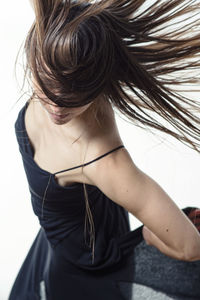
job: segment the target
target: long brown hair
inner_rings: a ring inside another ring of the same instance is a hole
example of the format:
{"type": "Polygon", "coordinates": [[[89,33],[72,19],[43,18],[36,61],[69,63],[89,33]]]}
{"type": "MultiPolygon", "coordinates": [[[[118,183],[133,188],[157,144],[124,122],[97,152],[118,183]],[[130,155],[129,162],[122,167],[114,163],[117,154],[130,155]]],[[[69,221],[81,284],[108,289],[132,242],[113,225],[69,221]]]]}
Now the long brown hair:
{"type": "Polygon", "coordinates": [[[44,94],[55,103],[61,106],[70,107],[81,106],[94,101],[98,102],[98,107],[102,107],[101,99],[105,99],[129,120],[137,126],[146,129],[153,128],[168,134],[200,153],[200,119],[197,115],[200,111],[200,102],[186,96],[183,92],[199,91],[198,87],[200,82],[199,72],[200,60],[200,0],[158,0],[153,1],[137,0],[133,1],[127,0],[72,1],[68,0],[32,0],[35,14],[35,19],[28,33],[24,48],[27,60],[25,72],[25,77],[32,76],[36,79],[44,94]],[[189,83],[189,89],[182,88],[189,83]]]}

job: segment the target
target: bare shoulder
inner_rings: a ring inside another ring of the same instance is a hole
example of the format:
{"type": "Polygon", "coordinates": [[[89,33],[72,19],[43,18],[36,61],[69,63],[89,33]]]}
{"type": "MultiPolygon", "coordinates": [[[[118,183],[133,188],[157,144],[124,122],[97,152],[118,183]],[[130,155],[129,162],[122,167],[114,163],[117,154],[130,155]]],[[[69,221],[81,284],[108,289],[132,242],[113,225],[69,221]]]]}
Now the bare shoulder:
{"type": "Polygon", "coordinates": [[[30,98],[28,101],[28,105],[26,109],[25,116],[25,124],[27,132],[29,136],[29,139],[34,150],[35,152],[35,142],[37,138],[37,134],[38,132],[37,128],[39,127],[38,120],[39,119],[35,119],[34,116],[33,111],[34,113],[34,99],[30,98]]]}
{"type": "MultiPolygon", "coordinates": [[[[107,196],[112,200],[124,207],[130,211],[130,208],[127,202],[131,199],[129,198],[135,199],[137,198],[137,194],[139,190],[142,185],[144,177],[143,178],[144,173],[137,167],[127,149],[125,147],[117,150],[105,156],[101,159],[95,162],[95,164],[88,166],[86,173],[92,183],[96,186],[107,196]]],[[[115,147],[119,146],[119,142],[115,147]]]]}
{"type": "MultiPolygon", "coordinates": [[[[96,121],[96,125],[91,128],[89,140],[89,145],[85,161],[90,161],[99,157],[113,150],[119,146],[123,144],[117,125],[113,108],[109,105],[104,107],[104,111],[102,114],[101,110],[97,116],[98,123],[96,121]]],[[[115,157],[116,153],[122,150],[123,148],[112,152],[96,161],[92,164],[88,165],[84,172],[88,173],[88,176],[93,177],[93,172],[98,172],[100,168],[107,164],[108,160],[115,157]],[[91,171],[91,175],[89,175],[90,173],[91,171]]]]}

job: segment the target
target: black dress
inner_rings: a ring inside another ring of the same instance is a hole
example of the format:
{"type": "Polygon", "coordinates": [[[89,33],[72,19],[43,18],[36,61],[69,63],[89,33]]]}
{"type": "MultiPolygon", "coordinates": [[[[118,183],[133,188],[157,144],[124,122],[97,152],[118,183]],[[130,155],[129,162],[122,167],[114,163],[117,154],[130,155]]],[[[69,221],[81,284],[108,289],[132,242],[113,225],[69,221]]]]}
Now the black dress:
{"type": "MultiPolygon", "coordinates": [[[[174,291],[169,288],[165,289],[165,284],[152,283],[153,274],[142,274],[144,267],[148,268],[146,259],[152,252],[156,252],[157,257],[163,258],[175,266],[176,261],[165,256],[153,247],[147,246],[143,240],[142,233],[142,226],[131,232],[128,213],[125,209],[108,198],[95,186],[86,184],[88,199],[93,218],[95,229],[95,242],[94,261],[92,261],[92,252],[84,237],[84,224],[86,211],[83,184],[79,183],[64,187],[60,186],[56,181],[54,175],[65,170],[52,174],[40,168],[33,159],[34,154],[25,127],[24,117],[28,101],[19,112],[15,125],[16,135],[28,182],[33,210],[38,218],[41,227],[31,247],[15,281],[9,296],[9,300],[107,300],[154,299],[152,298],[143,298],[140,294],[137,299],[137,283],[158,289],[167,296],[161,299],[168,299],[167,294],[174,291]],[[144,253],[147,248],[145,257],[141,256],[141,248],[144,253]],[[135,295],[133,287],[135,283],[135,295]]],[[[84,165],[89,164],[123,147],[125,147],[121,145],[107,153],[84,165]]],[[[149,272],[152,268],[153,259],[150,255],[149,272]]],[[[180,288],[180,295],[184,290],[180,288]]],[[[154,264],[154,272],[156,267],[154,264]]]]}

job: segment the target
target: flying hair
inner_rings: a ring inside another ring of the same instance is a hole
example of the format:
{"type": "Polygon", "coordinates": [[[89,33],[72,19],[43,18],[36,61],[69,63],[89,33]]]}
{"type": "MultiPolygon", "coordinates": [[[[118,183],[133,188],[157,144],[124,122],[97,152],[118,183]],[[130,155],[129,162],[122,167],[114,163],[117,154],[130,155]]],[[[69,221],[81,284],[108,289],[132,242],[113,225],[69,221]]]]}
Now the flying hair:
{"type": "Polygon", "coordinates": [[[200,132],[199,128],[200,120],[198,116],[200,106],[198,101],[187,97],[180,92],[199,91],[199,82],[200,17],[200,2],[196,0],[153,1],[148,7],[146,0],[134,1],[121,0],[99,1],[48,1],[34,1],[35,19],[27,36],[24,48],[27,60],[26,71],[36,79],[42,91],[47,97],[58,105],[68,107],[75,107],[85,105],[93,101],[100,107],[104,105],[99,98],[106,99],[123,115],[137,126],[146,129],[152,128],[169,134],[199,152],[200,132]],[[168,121],[166,127],[160,120],[168,121]],[[188,84],[190,85],[190,89],[183,88],[188,84]],[[183,72],[187,70],[187,75],[183,72]]]}
{"type": "Polygon", "coordinates": [[[155,129],[173,137],[200,153],[200,101],[192,99],[191,91],[199,92],[200,77],[199,73],[200,59],[200,0],[152,0],[109,0],[89,1],[36,0],[32,0],[35,14],[35,19],[27,35],[24,48],[26,58],[25,77],[34,77],[44,95],[59,106],[68,107],[79,107],[94,101],[97,108],[103,110],[105,101],[110,102],[114,108],[135,125],[146,130],[155,129]],[[189,92],[189,97],[185,95],[189,92]]]}

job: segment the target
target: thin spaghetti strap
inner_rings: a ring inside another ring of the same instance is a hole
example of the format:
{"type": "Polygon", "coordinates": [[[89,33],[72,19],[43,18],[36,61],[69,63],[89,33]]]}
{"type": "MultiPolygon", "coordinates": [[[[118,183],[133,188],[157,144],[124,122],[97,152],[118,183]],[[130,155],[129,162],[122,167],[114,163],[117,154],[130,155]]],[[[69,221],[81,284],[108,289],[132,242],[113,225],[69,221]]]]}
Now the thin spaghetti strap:
{"type": "Polygon", "coordinates": [[[81,165],[74,167],[64,170],[54,173],[54,175],[58,174],[59,173],[67,171],[81,167],[88,165],[98,160],[111,153],[119,149],[124,147],[124,145],[121,145],[117,147],[106,153],[91,161],[81,165]]]}

